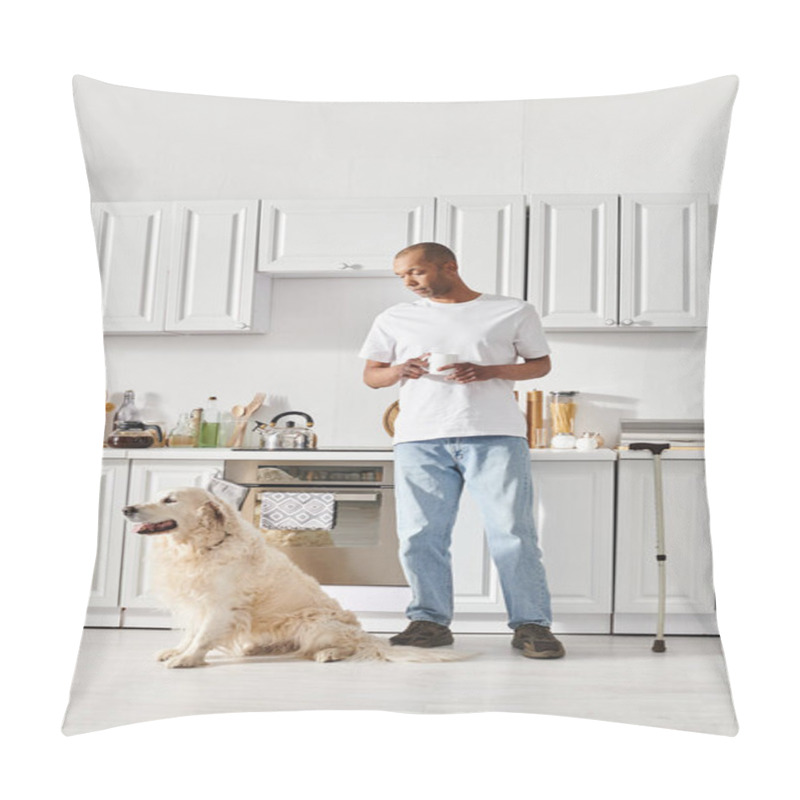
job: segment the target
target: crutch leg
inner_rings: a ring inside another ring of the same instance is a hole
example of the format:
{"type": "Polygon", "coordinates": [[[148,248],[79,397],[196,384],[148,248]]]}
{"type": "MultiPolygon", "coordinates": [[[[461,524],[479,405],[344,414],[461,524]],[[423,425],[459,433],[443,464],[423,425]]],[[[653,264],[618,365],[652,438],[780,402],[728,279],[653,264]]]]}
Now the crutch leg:
{"type": "Polygon", "coordinates": [[[629,446],[629,450],[648,450],[653,454],[656,519],[656,556],[658,571],[658,605],[656,637],[651,648],[655,652],[666,652],[664,632],[666,597],[666,555],[664,523],[662,470],[661,453],[671,446],[665,443],[633,443],[629,446]]]}
{"type": "Polygon", "coordinates": [[[654,453],[655,502],[656,506],[657,538],[656,556],[658,569],[658,609],[656,637],[652,646],[653,652],[664,652],[666,648],[664,633],[666,594],[666,562],[663,503],[663,491],[661,463],[661,457],[659,453],[654,453]]]}

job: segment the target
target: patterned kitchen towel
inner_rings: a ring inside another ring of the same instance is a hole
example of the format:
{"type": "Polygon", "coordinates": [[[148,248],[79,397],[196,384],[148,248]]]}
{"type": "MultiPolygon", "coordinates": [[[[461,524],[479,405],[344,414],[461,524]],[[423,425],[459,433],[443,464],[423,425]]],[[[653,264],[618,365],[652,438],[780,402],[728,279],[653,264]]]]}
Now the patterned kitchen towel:
{"type": "Polygon", "coordinates": [[[211,493],[219,497],[230,504],[240,511],[249,490],[247,487],[219,478],[214,477],[209,480],[207,488],[211,493]]]}
{"type": "Polygon", "coordinates": [[[335,495],[330,493],[284,492],[263,492],[262,498],[260,526],[265,529],[306,530],[320,529],[329,530],[336,525],[336,504],[335,495]]]}

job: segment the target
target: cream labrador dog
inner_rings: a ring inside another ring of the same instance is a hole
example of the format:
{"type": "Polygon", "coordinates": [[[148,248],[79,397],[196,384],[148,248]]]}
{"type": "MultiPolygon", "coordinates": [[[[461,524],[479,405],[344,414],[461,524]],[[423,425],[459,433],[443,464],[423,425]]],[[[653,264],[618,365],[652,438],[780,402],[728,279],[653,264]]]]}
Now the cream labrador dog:
{"type": "Polygon", "coordinates": [[[245,520],[232,506],[201,488],[181,488],[163,494],[156,502],[125,507],[122,513],[135,523],[134,533],[156,537],[151,552],[154,590],[183,624],[185,635],[176,647],[157,653],[157,658],[171,668],[197,667],[206,663],[206,655],[214,648],[235,655],[290,653],[321,662],[344,660],[410,662],[454,661],[467,657],[453,652],[390,645],[363,631],[356,617],[323,591],[318,582],[295,565],[283,552],[267,543],[259,530],[245,520]]]}

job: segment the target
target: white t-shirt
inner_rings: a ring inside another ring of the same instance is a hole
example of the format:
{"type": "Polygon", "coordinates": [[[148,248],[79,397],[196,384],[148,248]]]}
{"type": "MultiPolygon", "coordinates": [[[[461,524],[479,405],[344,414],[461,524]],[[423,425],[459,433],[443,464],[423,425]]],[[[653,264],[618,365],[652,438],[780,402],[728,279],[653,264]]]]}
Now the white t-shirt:
{"type": "MultiPolygon", "coordinates": [[[[458,354],[458,361],[484,365],[516,364],[519,357],[530,359],[549,355],[550,351],[537,312],[531,304],[515,298],[483,294],[473,300],[459,303],[442,303],[425,298],[395,305],[378,315],[358,355],[365,359],[395,364],[432,352],[458,354]]],[[[400,412],[395,423],[394,443],[449,437],[492,435],[526,436],[525,418],[513,396],[514,381],[495,379],[460,384],[446,379],[444,375],[427,374],[417,379],[401,380],[399,398],[400,412]]]]}

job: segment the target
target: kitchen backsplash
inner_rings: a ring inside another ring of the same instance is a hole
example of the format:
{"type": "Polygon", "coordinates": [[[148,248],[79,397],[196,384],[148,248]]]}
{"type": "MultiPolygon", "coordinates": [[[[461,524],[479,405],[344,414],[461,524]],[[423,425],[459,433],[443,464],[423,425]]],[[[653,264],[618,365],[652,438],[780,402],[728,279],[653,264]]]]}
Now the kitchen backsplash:
{"type": "MultiPolygon", "coordinates": [[[[384,411],[397,397],[397,387],[375,391],[362,383],[363,361],[356,355],[375,315],[393,303],[415,299],[393,278],[360,278],[356,287],[343,279],[284,279],[274,281],[271,330],[266,334],[240,335],[110,336],[105,339],[109,399],[118,405],[125,389],[134,389],[144,419],[171,429],[179,414],[204,405],[209,396],[217,396],[220,410],[248,403],[259,390],[268,396],[254,419],[266,421],[284,410],[304,411],[314,418],[320,445],[383,446],[390,441],[381,424],[384,411]]],[[[576,431],[599,431],[610,446],[617,442],[620,418],[702,418],[705,330],[684,332],[548,333],[554,368],[544,379],[519,383],[516,387],[522,398],[528,389],[580,391],[576,431]]]]}

